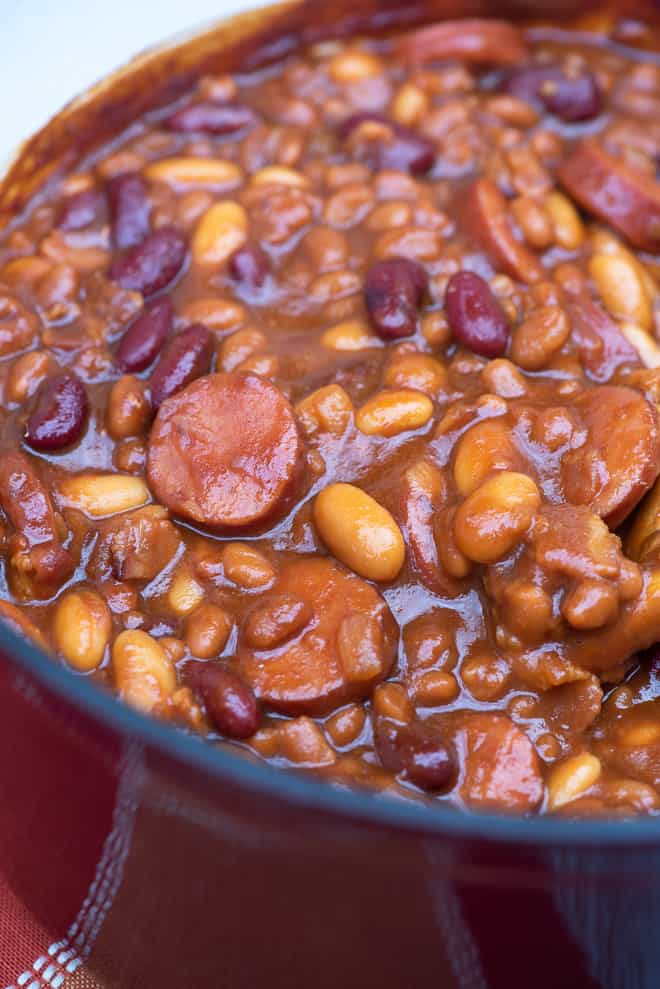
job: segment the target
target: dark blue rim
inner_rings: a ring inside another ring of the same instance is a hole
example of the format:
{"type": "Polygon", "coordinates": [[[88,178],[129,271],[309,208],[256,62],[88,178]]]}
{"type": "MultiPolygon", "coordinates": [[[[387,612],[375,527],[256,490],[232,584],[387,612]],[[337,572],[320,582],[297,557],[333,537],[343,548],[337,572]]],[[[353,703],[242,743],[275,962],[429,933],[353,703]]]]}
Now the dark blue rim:
{"type": "Polygon", "coordinates": [[[266,796],[386,828],[404,829],[426,834],[534,845],[589,846],[626,845],[642,843],[660,844],[660,820],[656,818],[638,818],[627,820],[575,820],[545,817],[519,818],[485,814],[464,814],[440,805],[433,807],[375,796],[366,792],[341,790],[321,781],[248,760],[205,744],[198,739],[138,713],[103,691],[87,678],[76,676],[5,625],[0,623],[0,651],[47,688],[122,736],[132,738],[195,768],[211,778],[228,781],[266,796]]]}

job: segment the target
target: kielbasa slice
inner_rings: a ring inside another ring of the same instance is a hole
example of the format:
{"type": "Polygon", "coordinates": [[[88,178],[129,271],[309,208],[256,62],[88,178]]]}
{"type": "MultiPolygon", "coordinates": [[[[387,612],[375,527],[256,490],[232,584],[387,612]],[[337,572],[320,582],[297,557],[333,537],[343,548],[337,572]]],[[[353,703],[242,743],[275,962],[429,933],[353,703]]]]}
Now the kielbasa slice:
{"type": "Polygon", "coordinates": [[[562,481],[566,500],[577,505],[586,504],[606,521],[610,528],[617,528],[653,484],[660,471],[660,442],[657,411],[640,393],[627,387],[604,386],[588,390],[575,400],[575,408],[581,416],[588,435],[584,445],[566,454],[562,462],[562,481]]]}
{"type": "Polygon", "coordinates": [[[580,142],[558,170],[558,178],[570,194],[586,209],[621,233],[629,243],[638,248],[653,252],[660,250],[660,183],[610,155],[594,139],[586,139],[580,142]]]}
{"type": "Polygon", "coordinates": [[[481,712],[460,711],[447,715],[435,715],[427,720],[452,744],[463,761],[463,769],[455,792],[465,807],[472,810],[524,813],[534,810],[543,798],[544,786],[537,754],[527,735],[506,715],[500,712],[481,712]]]}
{"type": "Polygon", "coordinates": [[[532,284],[543,279],[545,270],[536,255],[517,239],[513,231],[506,201],[493,181],[487,178],[482,178],[474,182],[467,192],[462,205],[462,224],[466,232],[489,256],[494,265],[504,271],[515,279],[528,284],[532,284]]]}
{"type": "Polygon", "coordinates": [[[148,463],[148,478],[155,497],[177,515],[211,528],[232,528],[254,524],[272,516],[285,502],[299,474],[303,448],[292,407],[282,393],[268,381],[254,375],[224,373],[202,377],[164,401],[159,410],[150,437],[148,463]]]}
{"type": "MultiPolygon", "coordinates": [[[[369,696],[374,686],[389,673],[396,655],[398,630],[386,602],[374,587],[328,558],[313,558],[293,562],[283,567],[277,583],[268,594],[276,603],[291,595],[309,604],[305,619],[292,638],[287,632],[280,642],[265,649],[253,648],[254,637],[249,617],[239,639],[236,661],[238,671],[252,686],[257,696],[279,711],[290,714],[323,714],[345,703],[369,696]]],[[[268,599],[261,598],[259,608],[263,608],[268,599]]]]}
{"type": "Polygon", "coordinates": [[[74,571],[74,562],[70,553],[63,546],[51,498],[29,458],[19,450],[7,450],[0,458],[0,502],[14,531],[9,541],[10,561],[9,579],[14,593],[19,598],[49,598],[74,571]]]}
{"type": "Polygon", "coordinates": [[[493,19],[474,19],[450,20],[414,31],[404,36],[398,46],[399,55],[412,63],[456,59],[476,64],[515,65],[525,61],[528,52],[526,42],[520,29],[505,21],[493,19]]]}

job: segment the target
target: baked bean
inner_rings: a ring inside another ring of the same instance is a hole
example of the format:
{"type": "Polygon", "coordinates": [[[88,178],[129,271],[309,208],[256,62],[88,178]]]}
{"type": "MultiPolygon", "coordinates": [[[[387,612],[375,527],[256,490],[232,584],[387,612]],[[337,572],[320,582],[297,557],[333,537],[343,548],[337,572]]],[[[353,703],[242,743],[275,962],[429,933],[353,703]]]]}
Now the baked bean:
{"type": "Polygon", "coordinates": [[[78,441],[84,431],[89,409],[89,401],[83,384],[75,374],[67,371],[45,379],[40,386],[36,398],[36,405],[28,419],[26,426],[26,440],[30,446],[39,451],[58,451],[78,441]]]}
{"type": "Polygon", "coordinates": [[[33,396],[39,388],[42,383],[53,371],[53,360],[49,354],[41,351],[31,351],[18,358],[12,367],[7,380],[7,396],[10,401],[20,404],[33,396]]]}
{"type": "Polygon", "coordinates": [[[529,527],[541,504],[541,497],[535,482],[526,475],[510,471],[501,471],[485,481],[462,503],[456,514],[454,532],[458,548],[470,559],[480,563],[493,563],[509,554],[517,545],[529,527]]]}
{"type": "Polygon", "coordinates": [[[193,236],[192,245],[192,256],[196,264],[215,267],[224,264],[238,250],[246,244],[248,233],[248,217],[242,205],[229,200],[216,203],[207,210],[198,223],[193,236]]]}
{"type": "Polygon", "coordinates": [[[215,135],[226,135],[245,130],[254,125],[256,117],[253,111],[247,106],[229,103],[199,102],[182,108],[168,117],[165,122],[166,126],[173,131],[183,133],[203,133],[215,135]]]}
{"type": "Polygon", "coordinates": [[[525,66],[510,73],[504,83],[504,91],[530,103],[542,107],[567,122],[588,120],[598,115],[601,109],[601,98],[599,88],[594,75],[584,68],[580,73],[564,70],[555,64],[533,66],[525,66]]]}
{"type": "Polygon", "coordinates": [[[405,554],[405,544],[400,530],[390,513],[367,493],[350,484],[331,484],[318,494],[314,503],[314,519],[322,539],[339,559],[357,573],[371,580],[388,581],[395,579],[403,565],[405,554]]]}
{"type": "Polygon", "coordinates": [[[230,257],[228,269],[231,277],[237,282],[241,289],[251,295],[262,289],[271,272],[270,260],[264,251],[256,245],[250,246],[246,245],[237,249],[230,257]]]}
{"type": "Polygon", "coordinates": [[[597,286],[601,298],[607,310],[618,320],[625,320],[637,325],[647,332],[651,332],[653,325],[653,315],[649,298],[635,265],[625,257],[606,254],[595,254],[589,261],[589,271],[597,286]]]}
{"type": "Polygon", "coordinates": [[[522,459],[514,443],[506,423],[498,417],[478,423],[465,433],[458,444],[454,463],[454,479],[459,492],[465,497],[469,496],[482,484],[489,474],[495,471],[508,470],[522,466],[522,459]]]}
{"type": "Polygon", "coordinates": [[[148,236],[140,243],[115,260],[110,269],[110,276],[124,288],[148,296],[152,295],[168,286],[179,274],[184,264],[187,253],[187,244],[180,232],[173,227],[163,227],[148,236]]]}
{"type": "Polygon", "coordinates": [[[379,170],[390,169],[417,175],[426,173],[432,168],[435,158],[435,148],[431,142],[416,132],[398,123],[391,121],[379,114],[365,112],[353,115],[343,122],[340,129],[340,134],[350,145],[352,153],[371,167],[379,170]]]}
{"type": "Polygon", "coordinates": [[[250,646],[260,649],[272,649],[293,636],[309,623],[311,616],[311,607],[304,599],[291,595],[271,597],[252,611],[249,616],[245,628],[245,637],[250,646]]]}
{"type": "Polygon", "coordinates": [[[499,699],[506,691],[510,677],[510,667],[503,658],[493,655],[480,653],[471,656],[463,662],[460,672],[463,684],[477,700],[484,702],[499,699]]]}
{"type": "Polygon", "coordinates": [[[188,188],[198,186],[208,187],[223,191],[235,188],[242,183],[243,173],[239,166],[233,162],[225,160],[188,156],[157,160],[149,164],[145,170],[146,177],[152,181],[165,183],[182,188],[188,188]]]}
{"type": "Polygon", "coordinates": [[[416,722],[412,725],[400,725],[386,718],[379,718],[376,724],[375,739],[378,753],[384,766],[394,772],[401,773],[422,789],[427,790],[443,790],[448,788],[456,774],[455,760],[443,737],[426,722],[416,722]]]}
{"type": "Polygon", "coordinates": [[[213,352],[213,339],[208,329],[203,324],[193,324],[174,337],[160,359],[151,376],[151,398],[154,409],[159,409],[163,402],[170,398],[209,370],[213,352]]]}
{"type": "Polygon", "coordinates": [[[448,283],[445,296],[445,307],[450,328],[456,340],[472,352],[488,357],[497,357],[502,355],[506,348],[510,332],[509,322],[500,305],[485,281],[474,272],[465,271],[452,275],[448,283]]]}
{"type": "Polygon", "coordinates": [[[451,673],[438,670],[433,670],[421,675],[416,682],[414,689],[414,698],[417,705],[424,706],[441,706],[452,702],[457,696],[459,692],[459,686],[455,676],[451,673]]]}
{"type": "Polygon", "coordinates": [[[358,429],[365,434],[390,437],[406,431],[418,429],[426,425],[433,415],[433,403],[427,396],[417,391],[403,389],[394,391],[383,391],[374,396],[356,412],[355,423],[358,429]]]}
{"type": "Polygon", "coordinates": [[[233,626],[232,620],[225,610],[212,603],[199,603],[187,617],[185,627],[185,641],[192,654],[201,659],[210,659],[218,656],[223,652],[231,634],[233,626]]]}
{"type": "Polygon", "coordinates": [[[246,543],[231,543],[224,548],[223,555],[223,563],[225,576],[231,581],[244,589],[249,590],[269,586],[275,578],[275,569],[268,559],[260,552],[246,543]]]}
{"type": "Polygon", "coordinates": [[[125,375],[112,385],[108,401],[108,432],[116,439],[122,439],[140,434],[145,430],[151,415],[151,407],[146,395],[143,382],[131,375],[125,375]]]}
{"type": "Polygon", "coordinates": [[[552,226],[554,239],[559,246],[567,250],[573,251],[579,249],[585,241],[586,233],[584,225],[577,210],[569,199],[560,192],[555,190],[548,194],[544,200],[544,208],[550,219],[552,226]]]}
{"type": "Polygon", "coordinates": [[[94,591],[86,588],[67,592],[58,602],[53,621],[53,635],[57,648],[63,655],[71,667],[80,672],[89,672],[102,664],[110,638],[112,627],[109,609],[103,598],[94,591]]]}
{"type": "Polygon", "coordinates": [[[151,210],[146,183],[138,171],[117,175],[109,180],[107,187],[108,199],[112,223],[112,232],[115,246],[121,250],[138,247],[151,233],[150,214],[151,210]]]}
{"type": "Polygon", "coordinates": [[[202,699],[209,717],[218,732],[230,738],[241,739],[247,738],[254,734],[258,727],[259,713],[254,693],[246,683],[232,671],[217,663],[208,662],[204,663],[189,663],[186,667],[186,676],[193,689],[202,699]]]}
{"type": "Polygon", "coordinates": [[[366,712],[360,704],[350,704],[337,712],[326,721],[325,728],[335,746],[341,748],[349,745],[358,739],[364,729],[366,721],[366,712]]]}
{"type": "Polygon", "coordinates": [[[57,219],[57,226],[64,231],[77,231],[82,230],[96,223],[102,218],[106,208],[106,199],[101,190],[93,187],[83,189],[68,196],[63,203],[57,219]]]}
{"type": "Polygon", "coordinates": [[[330,350],[341,351],[358,351],[382,346],[380,339],[371,333],[367,324],[359,320],[351,320],[336,325],[325,331],[321,339],[322,345],[330,350]]]}
{"type": "Polygon", "coordinates": [[[408,336],[415,332],[417,321],[417,309],[428,286],[428,280],[425,270],[417,263],[405,258],[394,258],[377,263],[368,271],[365,288],[366,303],[372,325],[382,338],[388,340],[408,336]]]}
{"type": "Polygon", "coordinates": [[[545,209],[530,196],[520,195],[509,204],[513,215],[521,229],[526,241],[534,248],[543,249],[551,245],[555,236],[552,223],[545,209]]]}
{"type": "Polygon", "coordinates": [[[120,633],[114,641],[112,648],[112,665],[116,686],[121,697],[131,706],[148,713],[165,703],[176,687],[176,675],[162,647],[157,640],[144,631],[137,629],[130,629],[120,633]]]}
{"type": "Polygon", "coordinates": [[[172,325],[174,313],[170,299],[166,296],[157,300],[146,307],[142,313],[128,327],[117,349],[116,357],[118,365],[124,372],[141,372],[151,365],[160,352],[172,325]]]}
{"type": "Polygon", "coordinates": [[[553,306],[545,306],[536,310],[514,329],[511,340],[511,356],[516,363],[526,370],[539,370],[546,366],[555,354],[566,342],[570,333],[570,324],[566,313],[563,309],[553,306]]]}
{"type": "Polygon", "coordinates": [[[597,781],[601,773],[601,763],[594,755],[585,752],[568,758],[554,767],[548,779],[548,809],[552,812],[571,802],[589,790],[597,781]]]}
{"type": "Polygon", "coordinates": [[[398,683],[385,683],[377,686],[374,691],[372,704],[375,715],[405,723],[413,719],[413,708],[405,687],[398,683]]]}
{"type": "Polygon", "coordinates": [[[142,479],[115,474],[97,474],[83,473],[66,477],[58,485],[59,496],[64,505],[77,509],[92,518],[98,518],[122,513],[139,507],[147,503],[150,497],[149,490],[142,479]]]}
{"type": "Polygon", "coordinates": [[[616,589],[613,585],[606,581],[594,579],[586,579],[577,584],[565,598],[562,605],[562,613],[569,623],[575,628],[582,630],[599,628],[615,620],[618,613],[618,597],[616,589]]]}
{"type": "Polygon", "coordinates": [[[179,616],[185,616],[194,610],[204,599],[204,589],[190,574],[184,571],[179,571],[174,577],[167,595],[168,606],[179,616]]]}
{"type": "Polygon", "coordinates": [[[267,338],[261,331],[251,327],[247,327],[234,333],[222,343],[219,354],[219,366],[225,371],[230,372],[235,370],[248,358],[257,354],[267,346],[267,338]]]}
{"type": "Polygon", "coordinates": [[[394,358],[385,371],[383,382],[386,387],[397,389],[412,389],[425,394],[432,398],[436,398],[447,388],[447,372],[445,366],[438,360],[428,355],[414,352],[398,355],[394,358]]]}
{"type": "Polygon", "coordinates": [[[414,126],[428,111],[430,107],[430,101],[426,92],[418,86],[412,83],[404,83],[396,93],[392,105],[392,117],[397,123],[407,127],[414,126]]]}

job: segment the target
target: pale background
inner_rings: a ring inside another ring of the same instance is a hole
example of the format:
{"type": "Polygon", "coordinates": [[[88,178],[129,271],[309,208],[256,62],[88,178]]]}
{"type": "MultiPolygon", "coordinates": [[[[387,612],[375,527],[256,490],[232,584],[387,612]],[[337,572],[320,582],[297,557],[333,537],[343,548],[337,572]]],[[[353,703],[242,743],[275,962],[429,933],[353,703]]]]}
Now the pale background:
{"type": "Polygon", "coordinates": [[[266,5],[267,0],[0,0],[2,49],[0,64],[0,160],[46,121],[74,96],[143,49],[174,35],[237,11],[266,5]]]}

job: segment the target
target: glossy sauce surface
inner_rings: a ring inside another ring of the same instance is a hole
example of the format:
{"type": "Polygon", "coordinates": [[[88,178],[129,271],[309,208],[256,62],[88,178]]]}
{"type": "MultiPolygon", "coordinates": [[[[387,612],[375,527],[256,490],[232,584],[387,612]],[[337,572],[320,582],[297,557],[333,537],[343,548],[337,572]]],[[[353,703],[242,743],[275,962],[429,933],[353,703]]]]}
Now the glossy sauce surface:
{"type": "Polygon", "coordinates": [[[641,22],[603,18],[601,37],[490,21],[449,21],[388,39],[322,43],[254,74],[203,77],[186,97],[135,124],[60,180],[0,236],[0,489],[3,617],[80,675],[90,676],[137,708],[249,757],[320,773],[334,785],[360,785],[414,799],[510,813],[635,814],[660,810],[660,731],[655,644],[660,638],[660,431],[659,419],[660,87],[655,33],[641,22]]]}

